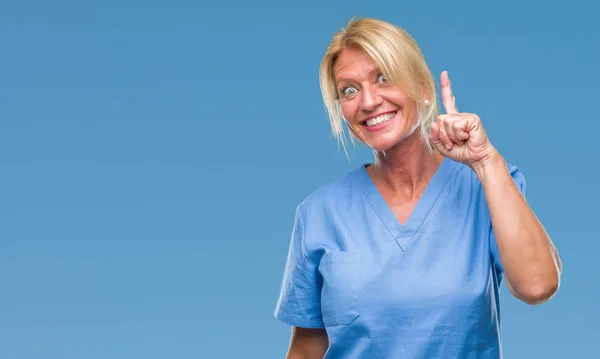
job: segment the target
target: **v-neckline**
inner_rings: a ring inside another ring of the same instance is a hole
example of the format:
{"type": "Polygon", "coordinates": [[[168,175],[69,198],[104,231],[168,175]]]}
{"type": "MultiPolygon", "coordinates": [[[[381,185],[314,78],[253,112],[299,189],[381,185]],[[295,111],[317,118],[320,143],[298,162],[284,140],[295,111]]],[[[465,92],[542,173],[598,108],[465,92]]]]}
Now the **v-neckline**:
{"type": "Polygon", "coordinates": [[[405,251],[407,246],[427,217],[446,185],[451,176],[456,168],[458,163],[445,157],[428,183],[425,190],[417,202],[404,224],[400,222],[386,201],[368,173],[367,168],[370,164],[362,164],[360,171],[360,180],[362,189],[367,201],[390,234],[395,239],[402,250],[405,251]]]}

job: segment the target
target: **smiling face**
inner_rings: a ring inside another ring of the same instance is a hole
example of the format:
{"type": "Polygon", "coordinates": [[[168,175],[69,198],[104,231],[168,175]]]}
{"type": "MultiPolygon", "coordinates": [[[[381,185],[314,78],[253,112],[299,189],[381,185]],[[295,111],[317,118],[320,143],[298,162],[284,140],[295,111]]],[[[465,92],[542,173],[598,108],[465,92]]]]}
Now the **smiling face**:
{"type": "Polygon", "coordinates": [[[399,88],[389,83],[375,63],[368,55],[358,49],[347,48],[342,50],[335,63],[333,70],[342,113],[350,130],[359,141],[378,151],[385,151],[395,146],[413,135],[418,125],[418,110],[417,103],[409,97],[399,88]]]}

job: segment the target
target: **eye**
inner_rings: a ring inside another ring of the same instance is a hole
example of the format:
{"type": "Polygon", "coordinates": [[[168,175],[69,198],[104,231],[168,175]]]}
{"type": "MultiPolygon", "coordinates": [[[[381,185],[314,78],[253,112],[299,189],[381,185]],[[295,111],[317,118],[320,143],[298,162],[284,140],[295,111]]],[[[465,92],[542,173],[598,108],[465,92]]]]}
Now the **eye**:
{"type": "Polygon", "coordinates": [[[382,83],[387,83],[387,80],[383,74],[379,74],[379,76],[377,78],[377,82],[381,84],[382,83]]]}
{"type": "Polygon", "coordinates": [[[342,89],[342,91],[341,91],[345,98],[346,97],[350,97],[356,94],[357,93],[357,89],[356,88],[351,86],[347,86],[342,89]]]}

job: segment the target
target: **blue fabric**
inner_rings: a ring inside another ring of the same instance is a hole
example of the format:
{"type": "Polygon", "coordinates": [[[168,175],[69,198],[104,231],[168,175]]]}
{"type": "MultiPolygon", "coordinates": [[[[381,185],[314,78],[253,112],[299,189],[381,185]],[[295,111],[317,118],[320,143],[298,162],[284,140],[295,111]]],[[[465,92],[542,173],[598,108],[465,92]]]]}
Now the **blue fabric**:
{"type": "MultiPolygon", "coordinates": [[[[324,358],[501,358],[499,290],[503,275],[487,205],[481,184],[472,169],[446,158],[440,166],[405,224],[399,222],[373,183],[364,165],[315,191],[298,206],[280,295],[275,311],[275,317],[287,324],[308,328],[326,328],[331,344],[324,358]]],[[[510,172],[519,189],[524,193],[525,180],[517,168],[509,165],[510,172]]]]}

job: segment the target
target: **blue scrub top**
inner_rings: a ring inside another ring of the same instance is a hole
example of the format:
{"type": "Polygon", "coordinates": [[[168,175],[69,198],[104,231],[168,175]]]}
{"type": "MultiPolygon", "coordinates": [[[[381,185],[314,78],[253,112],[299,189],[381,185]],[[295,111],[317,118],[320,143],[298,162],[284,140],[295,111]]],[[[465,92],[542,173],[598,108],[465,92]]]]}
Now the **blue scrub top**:
{"type": "MultiPolygon", "coordinates": [[[[325,328],[331,344],[324,358],[480,358],[501,358],[499,289],[504,275],[482,186],[474,172],[466,166],[445,157],[405,224],[399,222],[372,181],[364,165],[315,191],[298,206],[280,295],[275,311],[276,318],[290,325],[307,328],[325,328]]],[[[525,180],[516,166],[507,166],[520,192],[525,193],[525,180]]]]}

